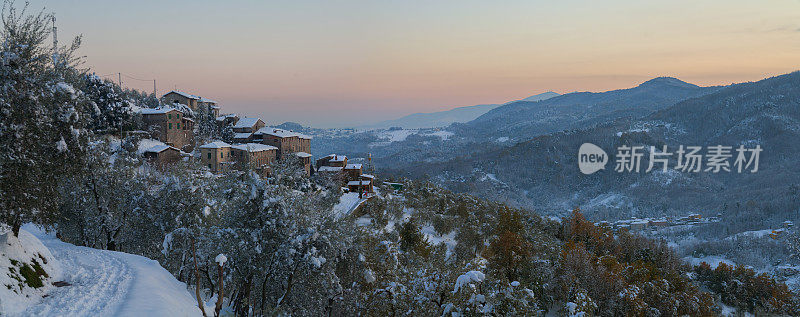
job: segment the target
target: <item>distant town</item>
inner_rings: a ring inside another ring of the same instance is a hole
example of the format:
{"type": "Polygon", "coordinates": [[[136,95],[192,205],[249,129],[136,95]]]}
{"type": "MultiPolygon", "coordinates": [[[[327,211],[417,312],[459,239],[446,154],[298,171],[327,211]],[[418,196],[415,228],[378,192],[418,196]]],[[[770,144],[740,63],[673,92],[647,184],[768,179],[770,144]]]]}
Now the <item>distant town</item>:
{"type": "Polygon", "coordinates": [[[160,106],[156,108],[139,108],[146,131],[131,131],[127,134],[139,134],[163,142],[143,150],[143,156],[155,164],[166,165],[185,159],[197,160],[213,173],[224,173],[236,170],[252,170],[264,177],[271,176],[271,166],[277,162],[291,159],[303,166],[306,176],[311,176],[317,173],[332,178],[350,191],[365,195],[374,193],[374,175],[364,173],[362,164],[350,164],[346,156],[333,154],[317,159],[314,163],[310,153],[312,137],[290,130],[266,126],[265,120],[255,117],[241,117],[236,114],[220,114],[221,108],[215,100],[179,91],[170,91],[159,98],[160,106]],[[197,145],[195,139],[195,122],[197,113],[204,113],[212,116],[218,130],[232,129],[232,143],[217,140],[197,145]]]}

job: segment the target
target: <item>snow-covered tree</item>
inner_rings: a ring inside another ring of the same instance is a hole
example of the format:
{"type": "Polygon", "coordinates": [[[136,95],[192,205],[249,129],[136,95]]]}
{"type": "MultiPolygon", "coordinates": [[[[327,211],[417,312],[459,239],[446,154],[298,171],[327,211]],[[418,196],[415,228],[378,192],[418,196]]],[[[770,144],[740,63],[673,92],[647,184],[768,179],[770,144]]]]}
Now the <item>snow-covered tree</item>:
{"type": "Polygon", "coordinates": [[[88,128],[92,129],[95,133],[111,133],[121,136],[123,131],[133,129],[135,125],[133,108],[134,100],[126,97],[119,87],[112,82],[103,79],[93,74],[84,76],[84,85],[81,90],[85,93],[91,104],[91,108],[89,112],[91,120],[88,128]]]}
{"type": "Polygon", "coordinates": [[[13,3],[6,1],[2,15],[2,28],[0,34],[2,64],[0,68],[0,146],[3,150],[0,154],[0,197],[0,222],[11,226],[13,233],[17,234],[21,225],[26,222],[51,223],[57,214],[58,204],[57,186],[61,176],[70,173],[78,160],[82,159],[86,133],[82,128],[82,113],[87,103],[84,95],[74,88],[82,75],[76,68],[81,61],[73,56],[80,43],[80,38],[76,38],[70,46],[60,47],[56,55],[48,44],[50,14],[42,13],[28,14],[25,9],[17,10],[13,3]]]}

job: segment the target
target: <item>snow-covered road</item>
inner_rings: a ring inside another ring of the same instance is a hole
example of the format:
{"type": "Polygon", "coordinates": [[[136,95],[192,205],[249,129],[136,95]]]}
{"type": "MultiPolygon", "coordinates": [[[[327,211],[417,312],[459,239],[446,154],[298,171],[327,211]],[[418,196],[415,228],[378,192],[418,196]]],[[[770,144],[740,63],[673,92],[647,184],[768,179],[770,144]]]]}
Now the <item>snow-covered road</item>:
{"type": "Polygon", "coordinates": [[[179,282],[155,261],[136,255],[77,246],[63,242],[35,228],[24,228],[39,238],[61,264],[63,272],[61,279],[71,285],[56,288],[39,303],[30,307],[20,315],[27,316],[201,316],[196,303],[187,290],[185,284],[179,282]]]}

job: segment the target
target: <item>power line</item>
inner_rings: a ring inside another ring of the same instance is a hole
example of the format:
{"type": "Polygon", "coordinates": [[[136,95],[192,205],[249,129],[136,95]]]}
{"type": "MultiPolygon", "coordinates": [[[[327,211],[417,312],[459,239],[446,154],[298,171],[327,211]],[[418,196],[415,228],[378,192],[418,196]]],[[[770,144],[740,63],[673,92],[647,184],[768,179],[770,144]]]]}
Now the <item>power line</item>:
{"type": "Polygon", "coordinates": [[[131,76],[123,73],[122,76],[126,76],[124,77],[128,78],[141,81],[152,81],[156,79],[142,79],[131,76]]]}
{"type": "Polygon", "coordinates": [[[117,74],[118,84],[121,88],[123,88],[123,84],[122,77],[123,77],[134,80],[146,82],[153,82],[153,94],[157,96],[157,90],[156,79],[144,79],[132,76],[128,74],[127,74],[119,72],[115,73],[112,73],[104,75],[97,75],[102,78],[106,78],[107,80],[114,81],[114,78],[110,76],[117,74]]]}

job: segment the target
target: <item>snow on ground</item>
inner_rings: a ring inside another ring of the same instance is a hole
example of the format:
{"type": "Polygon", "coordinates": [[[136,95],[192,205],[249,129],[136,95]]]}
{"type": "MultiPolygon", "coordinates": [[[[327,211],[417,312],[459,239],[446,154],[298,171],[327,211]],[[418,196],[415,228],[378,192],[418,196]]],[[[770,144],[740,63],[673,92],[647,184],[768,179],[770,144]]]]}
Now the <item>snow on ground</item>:
{"type": "Polygon", "coordinates": [[[486,173],[478,180],[483,181],[491,181],[496,183],[505,185],[505,183],[501,181],[497,178],[495,174],[491,173],[486,173]]]}
{"type": "Polygon", "coordinates": [[[52,283],[60,280],[62,272],[61,266],[48,249],[32,234],[24,230],[20,230],[19,237],[15,237],[9,232],[0,235],[0,315],[8,314],[9,315],[18,314],[28,307],[37,303],[46,294],[55,288],[52,283]],[[49,277],[40,276],[42,283],[40,287],[31,287],[26,284],[27,279],[21,273],[23,267],[36,269],[38,265],[49,277]]]}
{"type": "Polygon", "coordinates": [[[389,131],[389,130],[381,132],[379,135],[380,138],[387,138],[389,142],[398,142],[403,141],[410,135],[414,134],[418,132],[417,130],[409,130],[404,129],[400,130],[393,130],[389,131]]]}
{"type": "Polygon", "coordinates": [[[498,137],[495,141],[499,143],[502,143],[507,142],[511,139],[508,137],[498,137]]]}
{"type": "Polygon", "coordinates": [[[362,196],[365,198],[359,198],[359,193],[355,192],[351,192],[349,193],[345,193],[340,197],[340,201],[333,208],[333,213],[334,217],[338,219],[344,217],[348,215],[356,208],[362,203],[367,200],[367,195],[362,196]]]}
{"type": "Polygon", "coordinates": [[[726,238],[726,240],[728,240],[736,238],[745,238],[743,237],[751,238],[755,239],[762,238],[773,233],[774,232],[779,231],[783,231],[780,229],[762,229],[764,230],[747,231],[738,233],[732,236],[726,238]]]}
{"type": "Polygon", "coordinates": [[[646,132],[644,133],[650,132],[650,129],[648,128],[635,128],[627,131],[625,131],[617,132],[616,135],[617,137],[621,137],[623,133],[635,133],[646,132]]]}
{"type": "Polygon", "coordinates": [[[355,222],[357,226],[361,227],[365,227],[371,225],[372,222],[372,218],[368,216],[364,216],[357,218],[355,222]]]}
{"type": "MultiPolygon", "coordinates": [[[[728,317],[729,316],[737,316],[737,311],[735,307],[728,306],[720,302],[719,304],[720,310],[720,316],[728,317]]],[[[747,312],[744,313],[747,314],[747,312]]]]}
{"type": "MultiPolygon", "coordinates": [[[[413,208],[404,207],[403,212],[402,219],[399,220],[401,224],[406,222],[409,221],[415,211],[413,208]]],[[[395,230],[396,222],[395,220],[388,220],[387,224],[386,225],[383,229],[387,232],[391,232],[391,231],[395,230]]]]}
{"type": "Polygon", "coordinates": [[[186,285],[178,281],[156,261],[136,255],[77,246],[63,242],[33,226],[29,225],[24,227],[40,239],[62,266],[61,280],[71,285],[52,289],[46,297],[20,314],[26,316],[201,316],[196,302],[187,290],[186,285]]]}
{"type": "Polygon", "coordinates": [[[457,232],[453,231],[445,235],[439,235],[436,231],[432,225],[427,225],[422,227],[420,231],[425,237],[430,244],[434,245],[438,245],[443,243],[447,246],[446,258],[449,258],[451,254],[452,254],[457,243],[455,236],[457,232]]]}
{"type": "Polygon", "coordinates": [[[778,266],[774,271],[775,275],[784,276],[786,285],[792,290],[796,291],[800,290],[800,272],[800,266],[778,266]]]}
{"type": "Polygon", "coordinates": [[[725,263],[727,265],[735,266],[734,262],[723,257],[714,255],[710,255],[708,256],[700,257],[700,258],[689,256],[682,259],[687,262],[693,266],[699,266],[702,262],[706,262],[710,265],[713,270],[721,263],[725,263]]]}
{"type": "Polygon", "coordinates": [[[424,134],[426,136],[433,136],[440,137],[443,141],[447,140],[454,135],[454,133],[449,131],[437,131],[435,132],[424,134]]]}

